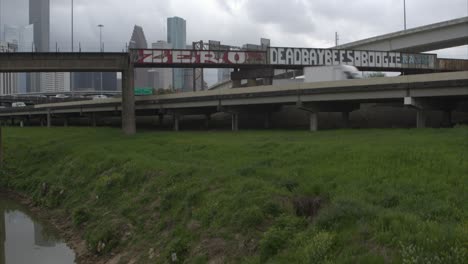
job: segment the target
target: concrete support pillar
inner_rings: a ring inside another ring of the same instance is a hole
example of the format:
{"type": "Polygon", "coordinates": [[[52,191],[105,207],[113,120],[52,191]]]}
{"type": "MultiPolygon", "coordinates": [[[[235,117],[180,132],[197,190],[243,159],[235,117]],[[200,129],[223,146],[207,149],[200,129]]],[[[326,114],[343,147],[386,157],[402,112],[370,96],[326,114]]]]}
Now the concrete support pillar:
{"type": "Polygon", "coordinates": [[[164,114],[158,114],[158,123],[159,127],[163,127],[164,121],[164,114]]]}
{"type": "Polygon", "coordinates": [[[452,111],[450,110],[446,110],[443,112],[443,116],[442,125],[445,127],[450,127],[452,124],[452,111]]]}
{"type": "Polygon", "coordinates": [[[416,127],[419,128],[425,128],[426,126],[426,114],[424,110],[422,109],[417,109],[416,120],[416,127]]]}
{"type": "Polygon", "coordinates": [[[232,131],[238,131],[238,113],[233,113],[231,114],[232,120],[232,131]]]}
{"type": "Polygon", "coordinates": [[[91,119],[91,123],[92,127],[96,127],[97,125],[97,118],[96,113],[92,113],[90,119],[91,119]]]}
{"type": "Polygon", "coordinates": [[[316,112],[309,112],[310,131],[312,131],[313,132],[318,130],[318,113],[316,112]]]}
{"type": "Polygon", "coordinates": [[[209,127],[209,123],[211,119],[211,114],[206,114],[205,117],[205,125],[204,123],[206,129],[207,128],[209,127]]]}
{"type": "Polygon", "coordinates": [[[45,118],[41,117],[39,119],[40,126],[43,127],[44,125],[44,119],[45,118]]]}
{"type": "Polygon", "coordinates": [[[125,135],[134,135],[136,132],[135,106],[134,89],[134,70],[133,66],[130,62],[127,70],[122,71],[122,129],[125,135]]]}
{"type": "MultiPolygon", "coordinates": [[[[5,262],[5,249],[4,245],[5,239],[5,226],[4,217],[2,216],[0,220],[0,226],[1,230],[0,237],[0,261],[1,259],[4,264],[5,262]]],[[[2,128],[0,125],[0,168],[2,168],[4,164],[3,165],[4,158],[3,149],[4,151],[3,141],[2,128]]]]}
{"type": "Polygon", "coordinates": [[[271,126],[271,114],[270,112],[266,112],[265,114],[264,127],[265,129],[269,129],[271,126]]]}
{"type": "Polygon", "coordinates": [[[235,88],[240,88],[241,86],[241,80],[232,80],[232,87],[235,88]]]}
{"type": "Polygon", "coordinates": [[[247,84],[248,87],[254,86],[258,86],[257,85],[256,79],[248,79],[247,84]]]}
{"type": "Polygon", "coordinates": [[[24,127],[24,121],[22,120],[20,120],[20,127],[24,127]]]}
{"type": "Polygon", "coordinates": [[[51,113],[50,109],[47,109],[47,117],[46,115],[47,121],[47,127],[50,128],[51,126],[52,121],[51,118],[51,113]]]}
{"type": "Polygon", "coordinates": [[[174,114],[173,117],[174,131],[179,131],[179,122],[180,116],[178,114],[174,114]]]}
{"type": "Polygon", "coordinates": [[[266,85],[272,85],[273,83],[273,78],[264,78],[263,80],[263,84],[266,85]]]}
{"type": "Polygon", "coordinates": [[[65,117],[64,120],[64,127],[68,127],[69,120],[68,117],[65,117]]]}
{"type": "Polygon", "coordinates": [[[343,127],[345,128],[349,128],[350,124],[350,112],[346,111],[344,112],[342,112],[343,127]]]}

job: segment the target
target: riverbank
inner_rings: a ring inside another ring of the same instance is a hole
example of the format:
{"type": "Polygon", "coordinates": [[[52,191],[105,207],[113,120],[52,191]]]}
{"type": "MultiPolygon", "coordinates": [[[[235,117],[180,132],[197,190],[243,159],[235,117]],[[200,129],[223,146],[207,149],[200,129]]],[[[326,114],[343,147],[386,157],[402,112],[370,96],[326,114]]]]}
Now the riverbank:
{"type": "Polygon", "coordinates": [[[78,230],[74,229],[71,220],[59,210],[51,210],[41,207],[29,198],[17,192],[8,189],[0,188],[0,199],[6,199],[17,202],[17,203],[22,205],[38,219],[46,222],[57,230],[61,237],[66,243],[76,254],[76,258],[75,260],[77,264],[98,263],[107,260],[100,260],[96,255],[92,254],[89,251],[86,246],[86,242],[82,237],[83,233],[78,230]]]}
{"type": "Polygon", "coordinates": [[[466,258],[468,208],[466,202],[468,174],[468,126],[451,129],[336,130],[313,133],[295,131],[193,132],[142,132],[134,137],[123,137],[118,129],[100,128],[4,128],[5,166],[0,177],[0,186],[20,193],[42,208],[59,217],[70,236],[80,238],[78,245],[95,258],[93,263],[113,259],[115,263],[157,263],[161,262],[220,263],[228,262],[257,263],[269,262],[396,263],[415,260],[419,262],[462,263],[466,258]]]}

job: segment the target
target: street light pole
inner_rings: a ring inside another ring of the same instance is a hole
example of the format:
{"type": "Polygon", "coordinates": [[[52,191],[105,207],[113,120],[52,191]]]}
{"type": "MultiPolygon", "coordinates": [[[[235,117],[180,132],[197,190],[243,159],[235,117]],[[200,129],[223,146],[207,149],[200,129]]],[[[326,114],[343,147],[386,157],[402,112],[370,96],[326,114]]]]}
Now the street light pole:
{"type": "MultiPolygon", "coordinates": [[[[74,0],[71,0],[71,51],[74,52],[74,8],[74,0]]],[[[70,88],[72,95],[72,97],[74,97],[73,88],[73,72],[70,72],[70,88]]]]}
{"type": "Polygon", "coordinates": [[[404,29],[406,32],[406,0],[402,1],[404,2],[404,29]]]}
{"type": "MultiPolygon", "coordinates": [[[[100,51],[103,52],[102,45],[102,28],[105,26],[101,24],[98,25],[98,26],[100,30],[100,51]]],[[[100,81],[101,95],[103,92],[103,85],[102,87],[103,81],[103,75],[101,71],[100,81]]]]}
{"type": "Polygon", "coordinates": [[[71,0],[71,50],[73,53],[74,49],[74,8],[73,10],[74,6],[74,0],[71,0]]]}
{"type": "Polygon", "coordinates": [[[100,52],[104,51],[102,49],[102,28],[105,26],[101,24],[98,25],[98,26],[100,30],[100,52]]]}

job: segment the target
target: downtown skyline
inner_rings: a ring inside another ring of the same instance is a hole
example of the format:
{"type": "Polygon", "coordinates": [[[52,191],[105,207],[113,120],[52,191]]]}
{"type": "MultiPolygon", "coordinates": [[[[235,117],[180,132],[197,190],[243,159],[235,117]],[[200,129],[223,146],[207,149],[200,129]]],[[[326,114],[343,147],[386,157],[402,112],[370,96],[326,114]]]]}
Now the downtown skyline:
{"type": "MultiPolygon", "coordinates": [[[[98,24],[103,24],[103,39],[106,51],[120,51],[125,48],[135,24],[143,27],[149,43],[166,39],[167,26],[166,21],[167,17],[178,16],[187,20],[187,44],[201,40],[218,40],[225,44],[240,46],[246,43],[257,43],[261,37],[270,38],[273,46],[288,46],[325,48],[334,46],[336,32],[338,32],[340,44],[401,30],[403,30],[403,0],[372,1],[368,0],[354,1],[352,5],[342,0],[316,2],[304,0],[287,1],[245,0],[211,0],[192,2],[178,0],[160,1],[137,0],[133,5],[122,0],[104,1],[74,0],[74,36],[75,50],[80,42],[84,50],[99,50],[99,33],[98,24]]],[[[419,26],[467,16],[468,8],[466,0],[430,1],[406,1],[407,25],[408,29],[419,26]]],[[[71,1],[51,0],[51,23],[50,45],[53,50],[56,42],[61,51],[71,50],[71,1]]],[[[0,17],[1,24],[14,24],[23,25],[28,23],[28,0],[1,0],[0,17]]],[[[440,51],[439,56],[446,57],[468,58],[467,46],[440,51]]]]}

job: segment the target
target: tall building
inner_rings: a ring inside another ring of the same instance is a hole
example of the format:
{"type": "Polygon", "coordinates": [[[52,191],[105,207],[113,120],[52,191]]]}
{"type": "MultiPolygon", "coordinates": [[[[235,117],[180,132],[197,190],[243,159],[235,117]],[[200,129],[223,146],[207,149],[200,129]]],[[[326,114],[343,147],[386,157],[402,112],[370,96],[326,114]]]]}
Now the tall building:
{"type": "Polygon", "coordinates": [[[29,0],[29,24],[34,24],[34,42],[36,51],[41,52],[49,52],[50,30],[50,0],[29,0]]]}
{"type": "Polygon", "coordinates": [[[66,72],[48,72],[46,73],[42,73],[41,76],[41,87],[42,87],[41,91],[43,92],[58,93],[65,92],[69,92],[70,90],[70,73],[66,72]]]}
{"type": "MultiPolygon", "coordinates": [[[[17,45],[17,52],[29,52],[33,50],[33,46],[34,38],[33,40],[34,33],[33,31],[34,25],[20,26],[13,26],[8,24],[4,26],[4,38],[6,42],[11,43],[17,45]]],[[[29,73],[17,73],[16,75],[18,79],[17,82],[17,93],[23,94],[27,92],[29,73]]]]}
{"type": "MultiPolygon", "coordinates": [[[[49,43],[50,41],[50,0],[29,0],[29,24],[33,24],[34,37],[34,51],[39,52],[48,52],[50,47],[49,43]]],[[[40,80],[45,78],[42,73],[30,73],[27,79],[27,92],[39,92],[42,90],[41,83],[43,82],[40,80]]]]}
{"type": "MultiPolygon", "coordinates": [[[[134,49],[147,49],[148,47],[147,41],[142,27],[135,24],[134,28],[129,44],[129,48],[134,49]]],[[[150,85],[149,74],[148,69],[142,68],[138,68],[136,69],[135,70],[134,81],[135,87],[149,87],[150,85]]]]}
{"type": "Polygon", "coordinates": [[[11,25],[5,24],[3,34],[4,34],[3,39],[4,41],[8,43],[12,43],[18,45],[19,41],[19,30],[17,26],[13,26],[11,25]]]}
{"type": "Polygon", "coordinates": [[[234,70],[227,68],[220,68],[222,69],[218,69],[217,76],[217,81],[218,83],[226,81],[231,79],[231,72],[234,70]]]}
{"type": "MultiPolygon", "coordinates": [[[[0,95],[8,95],[15,94],[17,93],[18,83],[18,74],[16,73],[0,73],[0,95]]],[[[12,43],[4,42],[0,42],[0,52],[16,52],[17,50],[17,45],[12,43]]]]}
{"type": "Polygon", "coordinates": [[[34,50],[34,26],[35,25],[31,24],[29,25],[23,26],[19,28],[19,34],[18,51],[21,52],[30,52],[34,50]]]}
{"type": "Polygon", "coordinates": [[[134,28],[129,44],[129,48],[138,49],[147,49],[148,46],[146,38],[142,27],[137,25],[135,25],[134,28]]]}
{"type": "MultiPolygon", "coordinates": [[[[173,49],[186,49],[186,21],[179,17],[172,17],[167,19],[167,42],[170,43],[173,49]]],[[[179,89],[183,90],[185,87],[185,77],[186,69],[173,69],[173,85],[174,89],[179,89]]]]}
{"type": "MultiPolygon", "coordinates": [[[[150,82],[153,88],[158,89],[172,89],[173,87],[173,69],[171,68],[155,68],[150,70],[150,82]]],[[[164,41],[159,41],[155,43],[152,43],[152,48],[155,49],[170,49],[173,47],[168,42],[164,41]]]]}
{"type": "Polygon", "coordinates": [[[88,91],[92,92],[97,91],[118,91],[117,82],[117,74],[114,72],[102,72],[104,73],[96,72],[77,72],[73,74],[73,91],[88,91]]]}
{"type": "Polygon", "coordinates": [[[10,43],[17,45],[18,49],[17,52],[31,52],[34,44],[34,25],[20,26],[15,26],[6,24],[4,27],[4,41],[10,43]]]}

